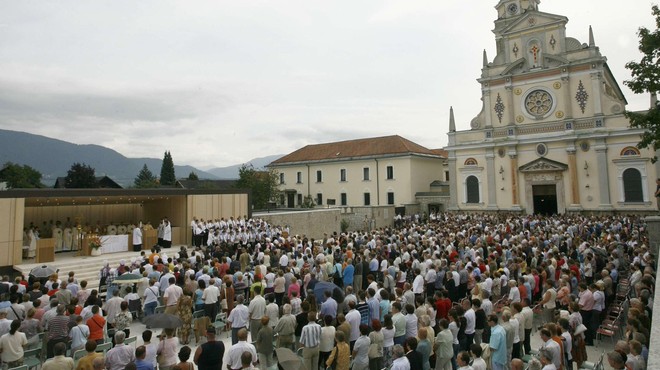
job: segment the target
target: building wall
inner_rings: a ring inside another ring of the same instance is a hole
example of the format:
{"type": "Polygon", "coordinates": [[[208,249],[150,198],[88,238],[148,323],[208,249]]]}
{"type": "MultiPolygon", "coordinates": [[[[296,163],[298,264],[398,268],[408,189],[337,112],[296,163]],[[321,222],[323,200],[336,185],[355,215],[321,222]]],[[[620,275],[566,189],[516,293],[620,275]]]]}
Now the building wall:
{"type": "Polygon", "coordinates": [[[25,209],[23,198],[10,198],[8,199],[0,199],[0,266],[5,266],[19,264],[22,259],[23,222],[25,209]]]}
{"type": "Polygon", "coordinates": [[[143,210],[140,204],[126,204],[90,205],[83,204],[79,205],[25,207],[25,225],[33,224],[40,226],[45,222],[50,223],[51,220],[55,222],[59,221],[63,223],[69,218],[73,224],[78,221],[84,226],[85,224],[96,225],[98,221],[102,225],[117,224],[134,224],[143,219],[143,210]]]}
{"type": "Polygon", "coordinates": [[[185,203],[186,212],[180,213],[188,216],[186,220],[181,220],[183,240],[187,241],[191,240],[191,231],[189,225],[193,217],[206,220],[223,218],[227,219],[231,217],[237,218],[246,216],[247,218],[251,213],[249,209],[248,194],[211,194],[207,195],[189,195],[185,203]]]}
{"type": "Polygon", "coordinates": [[[276,170],[284,176],[284,183],[280,185],[280,191],[295,191],[295,207],[300,206],[297,194],[302,194],[303,198],[309,195],[316,201],[318,193],[322,195],[323,205],[328,205],[327,199],[335,199],[335,206],[341,206],[341,193],[347,193],[347,206],[365,206],[365,193],[370,193],[370,206],[388,205],[388,193],[394,193],[394,205],[400,205],[415,202],[415,193],[421,191],[428,191],[430,183],[435,180],[441,180],[444,176],[442,169],[443,159],[412,156],[401,157],[387,157],[368,159],[356,159],[348,161],[344,161],[274,166],[276,170]],[[387,179],[387,169],[391,165],[393,172],[393,179],[387,179]],[[369,180],[364,179],[364,168],[369,168],[369,180]],[[341,181],[341,170],[346,171],[346,181],[341,181]],[[321,171],[321,181],[317,181],[317,171],[321,171]],[[297,182],[297,172],[301,174],[301,182],[297,182]]]}

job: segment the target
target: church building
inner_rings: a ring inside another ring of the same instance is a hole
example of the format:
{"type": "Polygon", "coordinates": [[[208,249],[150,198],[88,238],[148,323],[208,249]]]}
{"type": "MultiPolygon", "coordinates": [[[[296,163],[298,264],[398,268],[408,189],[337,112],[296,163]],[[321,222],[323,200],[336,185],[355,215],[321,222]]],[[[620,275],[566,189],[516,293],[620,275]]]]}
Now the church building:
{"type": "Polygon", "coordinates": [[[588,42],[584,43],[566,35],[567,17],[541,12],[537,0],[502,0],[496,5],[497,15],[494,30],[497,54],[491,61],[484,52],[482,73],[478,80],[482,91],[482,110],[471,122],[469,130],[457,131],[453,111],[450,115],[448,139],[449,191],[448,211],[508,211],[545,214],[579,212],[649,212],[657,210],[654,193],[658,169],[651,161],[656,153],[636,148],[642,131],[630,128],[624,113],[627,102],[598,47],[591,29],[588,42]]]}

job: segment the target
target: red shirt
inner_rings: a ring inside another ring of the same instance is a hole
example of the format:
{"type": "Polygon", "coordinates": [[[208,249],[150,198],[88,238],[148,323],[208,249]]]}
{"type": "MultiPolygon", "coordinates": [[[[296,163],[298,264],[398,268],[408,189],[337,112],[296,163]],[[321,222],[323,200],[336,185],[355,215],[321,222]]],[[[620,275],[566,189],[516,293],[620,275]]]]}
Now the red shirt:
{"type": "Polygon", "coordinates": [[[518,287],[520,295],[521,301],[524,297],[525,298],[529,297],[527,290],[524,284],[518,284],[518,287]]]}
{"type": "Polygon", "coordinates": [[[103,329],[107,321],[101,316],[97,314],[87,320],[86,324],[89,328],[90,334],[88,339],[93,340],[98,340],[103,339],[104,335],[103,329]]]}
{"type": "Polygon", "coordinates": [[[436,307],[437,311],[436,316],[437,319],[443,319],[441,318],[447,319],[448,317],[448,311],[451,309],[452,305],[451,300],[448,298],[443,298],[436,301],[436,307]]]}
{"type": "Polygon", "coordinates": [[[578,283],[580,282],[580,271],[576,264],[574,264],[570,266],[570,270],[575,272],[578,283]]]}

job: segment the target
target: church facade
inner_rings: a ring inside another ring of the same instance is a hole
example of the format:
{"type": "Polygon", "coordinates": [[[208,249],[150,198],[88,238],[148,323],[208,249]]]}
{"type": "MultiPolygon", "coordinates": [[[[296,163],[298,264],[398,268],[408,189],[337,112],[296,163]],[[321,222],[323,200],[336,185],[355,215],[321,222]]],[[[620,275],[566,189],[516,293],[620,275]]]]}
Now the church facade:
{"type": "Polygon", "coordinates": [[[584,43],[566,35],[567,17],[541,12],[536,0],[501,0],[496,6],[498,16],[494,31],[498,55],[490,61],[484,52],[482,74],[478,80],[482,91],[482,111],[471,121],[469,130],[457,131],[453,111],[450,116],[447,151],[450,177],[448,211],[510,211],[526,213],[609,212],[651,212],[657,209],[655,197],[657,166],[651,162],[655,152],[636,148],[642,130],[632,130],[623,114],[627,102],[604,57],[596,45],[590,28],[588,42],[584,43]]]}

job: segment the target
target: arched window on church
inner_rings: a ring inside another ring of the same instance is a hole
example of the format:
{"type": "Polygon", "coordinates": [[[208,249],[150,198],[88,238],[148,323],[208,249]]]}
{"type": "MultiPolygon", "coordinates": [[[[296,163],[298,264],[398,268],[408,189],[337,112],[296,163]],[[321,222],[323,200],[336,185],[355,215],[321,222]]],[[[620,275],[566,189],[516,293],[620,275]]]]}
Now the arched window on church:
{"type": "Polygon", "coordinates": [[[632,168],[627,168],[623,173],[624,199],[625,202],[642,202],[644,201],[643,197],[642,180],[641,174],[638,169],[632,168]]]}
{"type": "Polygon", "coordinates": [[[465,166],[477,166],[478,164],[477,160],[473,158],[468,158],[464,163],[465,166]]]}
{"type": "Polygon", "coordinates": [[[639,149],[635,147],[630,146],[625,148],[621,151],[621,156],[639,156],[640,154],[640,153],[639,149]]]}
{"type": "Polygon", "coordinates": [[[467,177],[466,182],[466,192],[467,196],[466,203],[478,204],[480,202],[479,189],[479,181],[477,177],[472,175],[467,177]]]}

